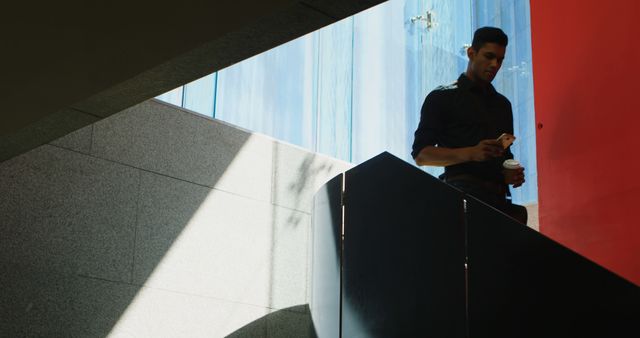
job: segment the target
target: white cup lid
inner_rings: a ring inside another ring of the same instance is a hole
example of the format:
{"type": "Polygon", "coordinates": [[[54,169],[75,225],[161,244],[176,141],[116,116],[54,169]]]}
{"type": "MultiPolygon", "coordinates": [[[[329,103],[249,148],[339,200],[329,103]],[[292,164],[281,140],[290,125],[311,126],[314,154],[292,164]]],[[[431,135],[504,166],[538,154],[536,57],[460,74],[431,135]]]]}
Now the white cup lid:
{"type": "Polygon", "coordinates": [[[512,159],[508,159],[503,162],[503,167],[507,169],[517,169],[521,167],[519,161],[512,159]]]}

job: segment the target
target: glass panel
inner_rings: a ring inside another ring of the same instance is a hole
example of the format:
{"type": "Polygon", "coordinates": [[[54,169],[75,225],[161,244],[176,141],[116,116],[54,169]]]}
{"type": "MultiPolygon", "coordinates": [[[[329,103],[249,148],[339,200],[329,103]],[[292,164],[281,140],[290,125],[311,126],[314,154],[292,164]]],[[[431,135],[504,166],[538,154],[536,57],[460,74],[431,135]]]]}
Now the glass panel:
{"type": "Polygon", "coordinates": [[[313,33],[300,38],[222,70],[218,72],[218,88],[216,100],[216,118],[310,149],[314,149],[315,141],[315,127],[316,119],[314,105],[315,63],[317,38],[313,33]]]}
{"type": "Polygon", "coordinates": [[[185,85],[184,92],[184,103],[183,107],[203,115],[214,117],[214,104],[215,100],[214,96],[215,92],[215,86],[217,77],[217,73],[214,73],[185,85]]]}
{"type": "Polygon", "coordinates": [[[512,189],[513,201],[519,204],[535,203],[537,199],[537,174],[535,124],[533,93],[532,62],[529,0],[475,0],[475,13],[477,27],[488,26],[494,26],[502,28],[509,37],[509,44],[502,68],[496,77],[493,83],[497,90],[508,98],[512,104],[514,117],[514,132],[517,138],[512,148],[515,158],[519,160],[526,169],[526,182],[521,188],[512,189]]]}
{"type": "Polygon", "coordinates": [[[353,65],[353,16],[318,31],[318,80],[317,89],[318,138],[316,151],[347,161],[351,161],[351,119],[352,97],[353,65]]]}
{"type": "MultiPolygon", "coordinates": [[[[427,94],[438,86],[451,84],[455,82],[461,73],[466,70],[468,60],[466,54],[465,45],[471,43],[473,31],[471,24],[471,2],[467,0],[447,1],[431,0],[427,1],[422,13],[432,12],[433,28],[429,29],[423,23],[421,31],[422,37],[421,42],[422,78],[422,86],[419,93],[421,97],[420,105],[415,112],[416,119],[415,127],[419,120],[420,109],[427,94]]],[[[444,172],[444,168],[434,167],[425,167],[424,170],[436,176],[444,172]]]]}
{"type": "MultiPolygon", "coordinates": [[[[531,203],[537,201],[537,176],[535,150],[535,119],[534,114],[529,5],[529,0],[392,0],[387,2],[189,84],[174,90],[158,97],[163,100],[312,150],[359,164],[383,151],[388,151],[413,164],[410,153],[414,133],[420,117],[420,109],[427,94],[438,86],[453,83],[466,68],[468,62],[464,46],[470,44],[475,28],[488,25],[500,27],[508,34],[510,41],[503,68],[494,81],[495,87],[511,101],[514,112],[514,127],[517,140],[512,149],[515,156],[526,167],[527,183],[512,193],[515,203],[531,203]]],[[[436,176],[444,171],[438,167],[423,167],[424,171],[436,176]]]]}
{"type": "Polygon", "coordinates": [[[170,91],[156,97],[158,99],[171,104],[178,106],[182,106],[183,96],[183,86],[174,89],[170,91]]]}
{"type": "MultiPolygon", "coordinates": [[[[413,60],[411,51],[407,47],[406,40],[411,38],[407,33],[411,32],[405,13],[405,4],[416,7],[417,1],[390,1],[354,16],[354,47],[353,108],[352,161],[359,164],[385,150],[401,158],[410,160],[410,145],[407,141],[407,136],[413,133],[414,127],[408,125],[408,116],[413,114],[418,108],[414,106],[415,102],[415,78],[408,76],[409,65],[413,60]]],[[[415,14],[414,10],[407,12],[415,14]]]]}

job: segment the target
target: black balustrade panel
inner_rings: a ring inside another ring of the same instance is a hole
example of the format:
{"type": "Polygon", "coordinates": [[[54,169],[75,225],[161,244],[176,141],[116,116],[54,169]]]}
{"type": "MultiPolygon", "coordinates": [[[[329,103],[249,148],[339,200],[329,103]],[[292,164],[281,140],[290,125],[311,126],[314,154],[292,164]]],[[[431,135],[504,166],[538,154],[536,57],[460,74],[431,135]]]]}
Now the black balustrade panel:
{"type": "Polygon", "coordinates": [[[345,209],[342,300],[342,337],[464,337],[465,330],[464,235],[463,202],[461,193],[411,165],[387,153],[383,153],[345,173],[345,209]]]}
{"type": "Polygon", "coordinates": [[[325,184],[314,196],[313,221],[312,292],[311,296],[310,307],[314,325],[318,337],[340,337],[340,295],[341,289],[340,285],[341,271],[341,237],[342,215],[341,199],[343,175],[342,173],[325,184]]]}
{"type": "Polygon", "coordinates": [[[640,337],[640,295],[638,287],[535,231],[498,212],[472,197],[468,197],[469,306],[469,326],[471,337],[518,338],[619,337],[640,337]]]}
{"type": "Polygon", "coordinates": [[[640,337],[640,288],[513,219],[387,153],[383,153],[331,180],[316,194],[313,213],[312,316],[319,338],[396,337],[545,338],[640,337]],[[470,265],[465,275],[465,254],[470,265]]]}

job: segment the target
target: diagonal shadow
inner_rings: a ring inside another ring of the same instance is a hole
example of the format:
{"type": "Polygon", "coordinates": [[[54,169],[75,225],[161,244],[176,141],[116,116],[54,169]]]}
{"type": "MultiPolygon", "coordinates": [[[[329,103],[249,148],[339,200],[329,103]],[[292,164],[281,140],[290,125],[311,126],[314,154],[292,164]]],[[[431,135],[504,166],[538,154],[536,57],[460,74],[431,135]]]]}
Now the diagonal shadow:
{"type": "MultiPolygon", "coordinates": [[[[273,255],[268,255],[253,265],[241,266],[270,250],[276,218],[264,217],[264,223],[252,222],[252,218],[274,215],[275,206],[255,198],[244,198],[234,187],[240,187],[251,194],[261,177],[247,168],[241,173],[243,152],[250,144],[250,133],[196,116],[184,117],[172,107],[173,115],[159,113],[168,106],[152,101],[115,115],[79,132],[89,134],[90,144],[80,146],[60,141],[44,146],[0,164],[0,265],[0,286],[5,291],[0,298],[0,336],[54,337],[157,336],[180,336],[188,328],[207,336],[219,336],[272,311],[267,302],[273,298],[273,271],[273,255]],[[177,139],[188,140],[179,147],[171,145],[177,139]],[[199,148],[188,148],[202,143],[211,142],[199,148]],[[183,175],[188,172],[197,173],[189,178],[183,175]],[[265,231],[254,236],[254,231],[265,231]]],[[[279,321],[304,315],[306,308],[295,308],[267,317],[279,321]]],[[[297,216],[288,216],[289,222],[298,224],[297,216]]],[[[85,139],[77,133],[71,138],[85,139]]]]}
{"type": "Polygon", "coordinates": [[[227,338],[250,338],[271,336],[284,337],[304,337],[317,338],[316,330],[311,319],[309,307],[306,303],[305,305],[294,306],[276,311],[258,319],[246,325],[227,336],[227,338]]]}

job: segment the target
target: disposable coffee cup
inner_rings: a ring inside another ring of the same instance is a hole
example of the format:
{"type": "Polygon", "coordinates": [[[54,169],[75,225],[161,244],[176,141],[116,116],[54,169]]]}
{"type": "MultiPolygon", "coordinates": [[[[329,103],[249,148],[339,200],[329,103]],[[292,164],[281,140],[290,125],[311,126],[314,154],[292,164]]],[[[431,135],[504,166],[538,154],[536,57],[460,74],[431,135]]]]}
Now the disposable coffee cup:
{"type": "Polygon", "coordinates": [[[517,169],[521,168],[519,161],[512,159],[508,159],[503,162],[503,168],[508,169],[517,169]]]}

